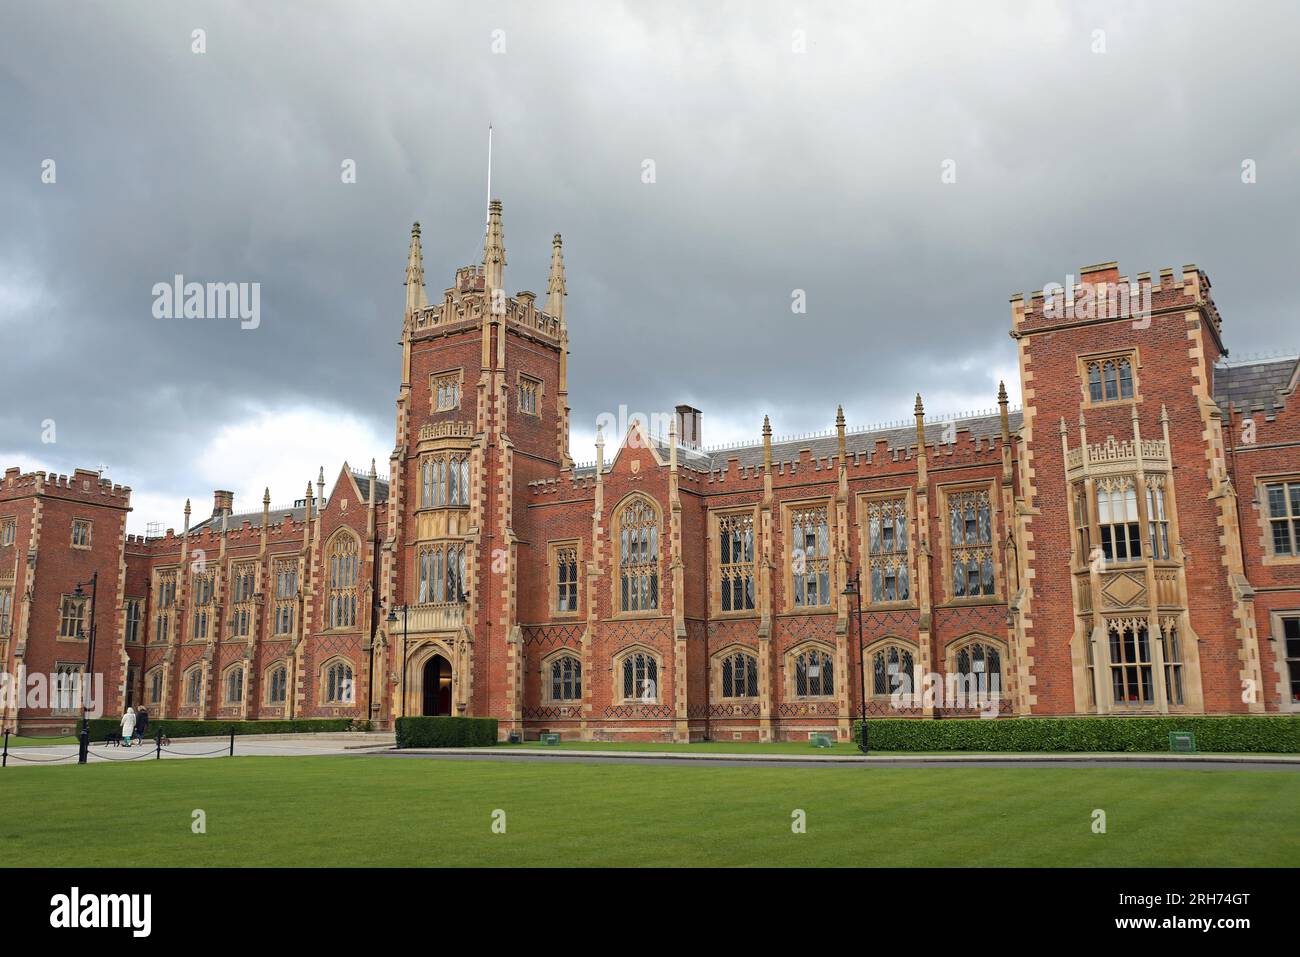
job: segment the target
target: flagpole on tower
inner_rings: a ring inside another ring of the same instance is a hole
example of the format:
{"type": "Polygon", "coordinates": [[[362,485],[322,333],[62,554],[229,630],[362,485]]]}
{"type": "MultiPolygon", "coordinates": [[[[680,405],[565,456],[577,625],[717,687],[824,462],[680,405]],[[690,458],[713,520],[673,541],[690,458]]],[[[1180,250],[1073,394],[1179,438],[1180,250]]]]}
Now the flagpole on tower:
{"type": "Polygon", "coordinates": [[[491,186],[492,146],[492,125],[490,122],[489,126],[487,163],[487,203],[485,209],[485,236],[488,229],[490,220],[491,186]]]}

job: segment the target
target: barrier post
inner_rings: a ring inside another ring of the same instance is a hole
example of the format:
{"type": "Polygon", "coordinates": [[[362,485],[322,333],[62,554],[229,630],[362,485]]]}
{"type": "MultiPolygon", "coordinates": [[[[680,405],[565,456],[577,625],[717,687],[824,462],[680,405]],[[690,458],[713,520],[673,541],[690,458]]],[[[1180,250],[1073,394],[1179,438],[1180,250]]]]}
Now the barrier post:
{"type": "Polygon", "coordinates": [[[156,741],[156,760],[161,758],[161,753],[162,749],[161,742],[162,737],[161,724],[157,730],[156,741]]]}
{"type": "Polygon", "coordinates": [[[8,743],[10,734],[10,730],[6,728],[4,732],[3,755],[0,759],[0,767],[7,767],[8,747],[8,743]]]}
{"type": "Polygon", "coordinates": [[[233,727],[230,734],[230,739],[229,756],[233,757],[234,753],[235,733],[233,727]]]}

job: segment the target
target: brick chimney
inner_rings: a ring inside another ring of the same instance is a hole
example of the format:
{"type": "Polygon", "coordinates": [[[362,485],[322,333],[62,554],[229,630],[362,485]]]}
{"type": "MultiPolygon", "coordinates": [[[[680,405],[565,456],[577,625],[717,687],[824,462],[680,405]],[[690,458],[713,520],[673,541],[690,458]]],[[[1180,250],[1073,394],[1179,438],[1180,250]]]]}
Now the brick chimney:
{"type": "Polygon", "coordinates": [[[702,438],[701,433],[701,411],[688,405],[678,405],[676,409],[678,440],[682,446],[697,449],[701,447],[702,438]]]}
{"type": "Polygon", "coordinates": [[[232,513],[233,505],[233,492],[225,490],[214,490],[214,506],[212,514],[217,517],[223,514],[228,515],[232,513]]]}

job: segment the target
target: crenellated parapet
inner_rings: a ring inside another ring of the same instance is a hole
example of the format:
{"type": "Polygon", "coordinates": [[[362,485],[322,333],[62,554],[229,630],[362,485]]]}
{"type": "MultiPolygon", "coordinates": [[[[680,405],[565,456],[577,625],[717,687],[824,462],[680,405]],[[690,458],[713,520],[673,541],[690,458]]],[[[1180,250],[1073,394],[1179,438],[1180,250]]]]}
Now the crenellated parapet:
{"type": "Polygon", "coordinates": [[[131,487],[117,484],[102,478],[98,471],[76,469],[72,475],[46,472],[39,470],[23,474],[19,468],[11,467],[5,471],[0,488],[0,493],[14,493],[15,497],[33,494],[57,494],[62,497],[94,504],[111,504],[129,506],[131,487]]]}
{"type": "Polygon", "coordinates": [[[1139,273],[1135,279],[1120,275],[1118,263],[1110,262],[1082,268],[1077,277],[1067,275],[1066,282],[1049,284],[1042,289],[1012,296],[1012,338],[1039,331],[1127,319],[1143,323],[1156,316],[1194,310],[1202,313],[1222,352],[1222,319],[1210,293],[1210,282],[1206,274],[1195,265],[1185,265],[1179,270],[1169,267],[1162,268],[1154,280],[1150,272],[1139,273]]]}

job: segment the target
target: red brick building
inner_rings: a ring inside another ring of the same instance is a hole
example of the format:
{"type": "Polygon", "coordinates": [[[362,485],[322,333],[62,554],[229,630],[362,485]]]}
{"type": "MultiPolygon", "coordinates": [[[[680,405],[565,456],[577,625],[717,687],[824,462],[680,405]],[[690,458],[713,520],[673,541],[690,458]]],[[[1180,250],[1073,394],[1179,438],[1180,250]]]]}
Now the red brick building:
{"type": "MultiPolygon", "coordinates": [[[[96,670],[106,675],[107,712],[145,703],[153,715],[217,719],[346,716],[387,725],[399,714],[493,715],[508,730],[594,738],[801,739],[815,731],[845,736],[863,706],[873,715],[1246,713],[1300,710],[1300,416],[1295,359],[1229,367],[1207,275],[1191,266],[1128,282],[1113,263],[1085,269],[1078,284],[1012,299],[1012,336],[1019,353],[1024,411],[1011,411],[1003,390],[996,414],[928,420],[917,395],[914,423],[867,431],[846,430],[842,411],[826,435],[774,441],[766,416],[749,446],[704,449],[698,410],[679,406],[666,439],[637,424],[624,435],[598,435],[598,461],[583,467],[570,460],[564,264],[557,234],[544,304],[528,291],[506,296],[500,203],[492,204],[483,264],[457,269],[452,285],[428,302],[418,225],[411,234],[392,478],[342,467],[326,494],[324,471],[293,506],[234,513],[231,493],[217,490],[210,515],[158,538],[125,535],[130,491],[83,470],[70,477],[7,470],[0,486],[0,653],[10,672],[66,673],[85,667],[88,582],[97,573],[96,670]],[[974,702],[959,692],[992,690],[974,702]]],[[[6,724],[52,731],[73,726],[76,713],[50,707],[8,707],[6,724]]]]}

